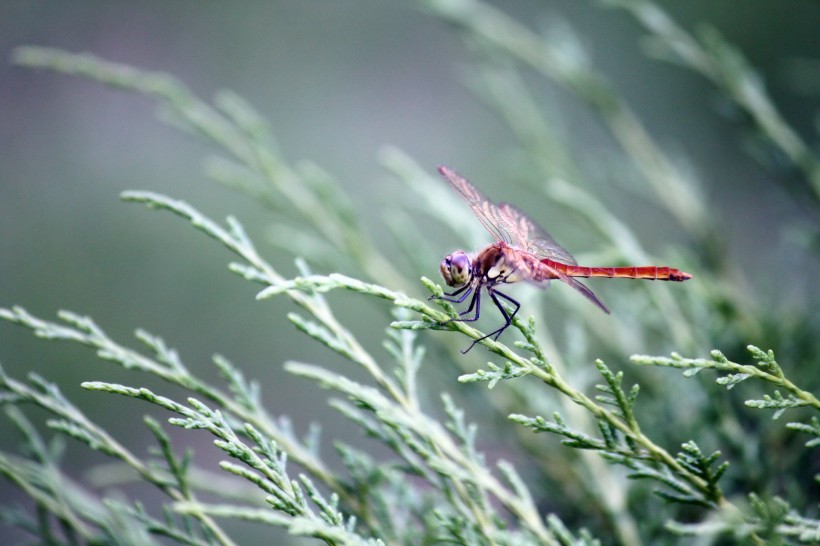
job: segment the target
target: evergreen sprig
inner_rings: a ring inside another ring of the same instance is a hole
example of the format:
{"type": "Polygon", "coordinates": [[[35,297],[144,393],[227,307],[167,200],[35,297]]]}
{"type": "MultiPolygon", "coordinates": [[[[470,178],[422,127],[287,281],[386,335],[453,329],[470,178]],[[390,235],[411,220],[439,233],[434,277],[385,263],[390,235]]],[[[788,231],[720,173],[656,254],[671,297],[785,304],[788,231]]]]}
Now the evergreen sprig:
{"type": "MultiPolygon", "coordinates": [[[[329,544],[400,544],[451,542],[471,544],[599,544],[592,531],[572,531],[557,515],[543,515],[545,505],[576,511],[600,533],[626,545],[657,540],[638,515],[642,482],[650,481],[667,500],[699,507],[698,512],[677,512],[671,503],[663,514],[699,518],[697,523],[668,522],[667,529],[683,535],[736,537],[753,543],[819,540],[818,522],[778,497],[765,500],[748,491],[746,506],[728,500],[718,484],[728,465],[718,452],[704,454],[694,439],[685,441],[677,454],[665,449],[644,417],[652,396],[637,399],[639,386],[625,387],[623,373],[594,361],[603,381],[593,396],[585,363],[591,346],[570,317],[565,352],[538,314],[512,323],[524,339],[510,346],[489,339],[481,342],[497,360],[477,370],[469,359],[457,359],[462,383],[484,382],[495,391],[481,402],[520,425],[504,431],[519,444],[515,465],[482,452],[489,425],[458,406],[446,391],[439,406],[429,407],[419,370],[434,353],[418,343],[462,343],[461,335],[418,335],[423,330],[447,330],[476,340],[483,334],[462,322],[447,322],[457,311],[441,301],[442,311],[406,294],[419,289],[413,273],[377,250],[358,222],[354,206],[333,178],[314,164],[291,166],[277,149],[267,122],[248,103],[230,91],[219,92],[211,104],[196,97],[177,78],[105,61],[94,56],[37,47],[15,49],[16,63],[83,77],[154,99],[163,120],[213,145],[221,155],[207,160],[207,175],[269,207],[277,216],[275,245],[288,251],[299,248],[298,277],[283,276],[264,258],[237,218],[218,224],[187,203],[153,192],[125,192],[122,198],[176,214],[224,246],[237,260],[228,267],[242,278],[262,286],[257,298],[289,297],[300,309],[287,315],[295,328],[360,368],[363,380],[316,364],[289,362],[286,369],[334,391],[330,406],[391,452],[388,461],[340,441],[334,446],[346,472],[336,471],[321,455],[318,424],[300,439],[286,417],[273,418],[262,405],[259,385],[222,355],[212,358],[226,386],[210,385],[188,370],[179,354],[160,337],[138,329],[139,350],[113,339],[89,317],[61,310],[55,323],[34,316],[21,307],[0,309],[0,318],[25,327],[41,338],[86,345],[105,363],[160,379],[185,391],[187,399],[178,401],[153,389],[95,381],[82,384],[90,393],[107,392],[138,399],[172,414],[171,425],[214,436],[214,444],[226,458],[220,466],[233,489],[213,487],[214,477],[197,468],[193,452],[178,453],[160,423],[150,416],[144,419],[156,442],[145,457],[131,451],[77,409],[54,384],[34,373],[23,383],[0,371],[0,398],[30,453],[26,458],[0,450],[0,472],[36,503],[35,514],[3,507],[0,516],[48,543],[151,543],[158,535],[182,544],[232,544],[216,519],[231,518],[287,528],[291,534],[318,538],[329,544]],[[163,493],[169,501],[157,510],[88,493],[60,468],[61,438],[70,438],[117,461],[163,493]],[[395,314],[384,342],[387,358],[379,358],[355,337],[324,296],[335,289],[375,298],[395,314]],[[57,440],[48,445],[18,409],[27,403],[47,411],[57,440]],[[547,453],[532,431],[553,433],[563,438],[563,450],[547,453]],[[205,503],[196,496],[204,490],[226,502],[205,503]],[[630,484],[602,460],[626,467],[630,484]],[[348,271],[322,275],[312,271],[348,271]]],[[[705,281],[691,288],[687,302],[661,290],[632,292],[635,318],[597,329],[590,308],[573,314],[590,320],[589,332],[612,354],[628,354],[656,335],[683,351],[712,346],[715,331],[743,340],[762,330],[760,316],[737,287],[742,275],[714,245],[720,239],[716,219],[693,176],[665,151],[566,25],[540,33],[480,0],[420,0],[419,4],[463,33],[476,57],[469,83],[510,127],[519,142],[527,180],[537,180],[552,201],[586,219],[604,241],[601,257],[652,262],[640,239],[581,181],[588,173],[579,167],[530,76],[555,82],[600,118],[639,175],[638,182],[704,255],[683,255],[680,262],[698,265],[705,281]]],[[[742,54],[711,29],[693,38],[656,5],[644,0],[609,0],[632,13],[652,33],[653,51],[703,74],[748,112],[763,136],[805,175],[816,194],[818,160],[784,121],[742,54]]],[[[749,347],[755,364],[737,365],[715,350],[710,360],[635,356],[635,363],[682,368],[687,376],[713,368],[728,390],[753,377],[774,385],[774,391],[746,405],[773,410],[775,419],[790,408],[819,409],[816,397],[787,378],[771,352],[749,347]]],[[[383,163],[419,202],[418,209],[460,234],[471,230],[453,210],[455,198],[409,157],[392,147],[382,154],[383,163]]],[[[418,219],[393,209],[384,220],[412,265],[429,259],[429,244],[410,228],[418,219]]],[[[820,443],[820,426],[814,418],[785,426],[810,435],[809,449],[820,443]]],[[[439,285],[422,277],[422,286],[431,294],[442,294],[439,285]]]]}
{"type": "MultiPolygon", "coordinates": [[[[162,525],[142,514],[139,505],[126,510],[122,504],[111,504],[97,499],[67,478],[59,467],[59,457],[46,447],[42,439],[21,412],[12,407],[9,414],[35,455],[35,460],[31,462],[0,451],[3,474],[14,482],[36,501],[46,518],[42,522],[39,536],[49,536],[56,533],[48,529],[49,518],[54,517],[62,526],[61,533],[91,541],[104,539],[128,541],[131,536],[134,544],[144,544],[149,542],[135,518],[169,535],[179,534],[185,537],[182,543],[233,544],[221,528],[207,515],[193,516],[198,523],[194,528],[183,522],[179,524],[187,530],[182,530],[170,521],[162,525]]],[[[196,500],[195,496],[186,485],[186,464],[175,461],[171,472],[148,462],[129,450],[91,420],[61,394],[57,386],[34,374],[30,374],[31,385],[13,379],[0,370],[0,392],[6,400],[14,399],[17,404],[24,402],[43,408],[58,418],[47,421],[49,427],[85,444],[90,448],[119,460],[138,474],[142,480],[154,485],[173,500],[196,500]]]]}
{"type": "MultiPolygon", "coordinates": [[[[726,40],[717,29],[709,25],[702,24],[694,35],[679,25],[658,5],[648,0],[605,0],[605,4],[626,10],[650,33],[644,44],[649,54],[659,59],[688,68],[704,77],[718,88],[749,116],[763,140],[785,155],[790,161],[801,170],[815,197],[820,198],[820,162],[797,132],[786,121],[767,92],[764,81],[738,48],[726,40]]],[[[756,154],[760,157],[766,154],[756,154]]]]}
{"type": "MultiPolygon", "coordinates": [[[[669,357],[654,357],[643,355],[634,355],[631,361],[637,364],[683,369],[684,377],[691,377],[704,370],[714,370],[722,374],[715,381],[729,389],[748,379],[754,378],[784,389],[789,394],[785,396],[776,388],[771,395],[765,394],[762,399],[749,399],[745,401],[745,406],[761,409],[773,409],[772,418],[777,420],[786,410],[805,407],[820,411],[820,400],[812,393],[799,387],[787,377],[777,362],[773,351],[764,351],[750,344],[747,349],[755,360],[753,364],[741,364],[731,361],[718,350],[711,351],[711,359],[699,359],[685,358],[675,352],[669,357]]],[[[811,424],[796,422],[787,423],[787,428],[807,433],[817,437],[817,417],[812,417],[811,424]]],[[[807,443],[808,448],[818,444],[814,438],[807,443]]]]}
{"type": "MultiPolygon", "coordinates": [[[[310,378],[344,393],[355,402],[353,406],[336,406],[394,449],[418,475],[430,477],[439,488],[452,492],[447,498],[457,512],[439,512],[441,524],[456,536],[487,537],[506,535],[506,531],[484,495],[490,495],[525,522],[529,535],[548,545],[555,540],[534,507],[531,495],[523,493],[521,480],[515,480],[511,490],[489,472],[474,445],[475,428],[464,424],[462,413],[445,396],[445,411],[450,416],[447,426],[456,437],[429,425],[436,422],[419,414],[418,400],[408,400],[407,382],[416,372],[419,352],[412,347],[413,331],[402,334],[405,347],[401,354],[395,344],[392,353],[416,356],[402,359],[402,383],[396,383],[335,319],[322,294],[328,290],[345,289],[389,300],[398,307],[424,313],[442,323],[446,316],[427,307],[423,302],[369,283],[339,275],[302,277],[284,281],[258,254],[239,223],[230,219],[226,230],[185,203],[154,194],[130,192],[126,198],[173,211],[244,259],[244,271],[255,270],[250,280],[266,279],[270,285],[259,294],[263,298],[285,293],[303,306],[313,319],[290,317],[297,327],[370,372],[378,387],[367,387],[317,366],[290,364],[286,367],[290,372],[310,378]],[[362,408],[375,412],[377,419],[367,421],[361,413],[362,408]]],[[[1,318],[29,327],[39,336],[78,342],[95,347],[101,358],[119,363],[126,368],[153,373],[203,395],[228,412],[224,414],[191,397],[186,406],[146,389],[101,382],[85,382],[83,387],[141,399],[183,416],[169,420],[172,424],[190,429],[203,429],[218,437],[215,445],[245,465],[222,463],[222,469],[240,476],[267,493],[273,507],[297,519],[302,530],[309,513],[301,488],[284,476],[284,453],[303,452],[298,461],[326,480],[327,485],[337,485],[305,449],[270,424],[263,410],[252,403],[257,398],[223,358],[216,359],[237,399],[191,377],[176,353],[159,339],[141,331],[137,336],[155,354],[153,360],[114,342],[88,318],[65,312],[60,315],[69,327],[41,320],[18,308],[0,311],[1,318]],[[257,451],[264,446],[273,446],[262,460],[253,449],[242,442],[228,420],[248,418],[274,435],[264,442],[254,426],[246,421],[243,434],[255,441],[257,451]],[[286,452],[267,442],[281,442],[285,438],[286,452]]],[[[322,509],[323,519],[333,527],[350,526],[339,521],[334,502],[325,502],[310,481],[301,480],[313,501],[322,509]]],[[[493,341],[491,349],[502,354],[514,355],[513,351],[493,341]]],[[[317,538],[330,536],[328,529],[315,530],[317,538]]],[[[515,472],[508,466],[503,473],[511,480],[515,472]]],[[[191,513],[207,515],[207,509],[191,513]]]]}
{"type": "Polygon", "coordinates": [[[552,423],[539,416],[533,418],[518,414],[509,415],[510,419],[537,432],[548,432],[564,437],[563,445],[578,449],[599,451],[608,461],[622,465],[630,469],[629,477],[636,479],[653,479],[666,487],[656,490],[657,494],[668,500],[688,504],[694,504],[714,508],[732,505],[724,497],[717,483],[729,464],[724,462],[715,470],[710,469],[719,456],[718,452],[706,458],[692,440],[683,444],[682,451],[673,457],[641,432],[634,410],[639,386],[634,385],[627,395],[622,388],[623,373],[613,373],[600,359],[595,363],[607,384],[595,387],[608,395],[595,397],[601,406],[588,399],[580,403],[595,413],[599,436],[595,436],[568,426],[559,413],[554,413],[552,423]],[[617,413],[612,413],[604,409],[604,405],[616,407],[617,413]]]}
{"type": "MultiPolygon", "coordinates": [[[[449,417],[443,427],[420,411],[416,404],[407,405],[404,397],[392,399],[380,389],[363,385],[342,375],[314,365],[293,362],[286,365],[288,372],[311,379],[346,396],[350,403],[333,402],[333,407],[367,431],[369,436],[379,439],[399,456],[408,471],[428,482],[434,489],[444,494],[450,509],[446,511],[440,503],[437,515],[441,524],[457,537],[471,536],[479,542],[508,533],[492,508],[489,497],[500,503],[521,521],[529,536],[548,544],[558,544],[537,513],[532,497],[510,467],[498,463],[510,486],[494,476],[475,446],[475,425],[466,425],[462,410],[458,409],[448,397],[443,398],[445,412],[449,417]]],[[[349,465],[356,464],[357,474],[361,473],[361,465],[355,463],[361,456],[346,446],[344,450],[349,465]]]]}
{"type": "Polygon", "coordinates": [[[697,523],[670,522],[668,528],[674,533],[685,536],[714,537],[729,535],[738,542],[747,542],[755,539],[766,540],[765,544],[780,543],[789,544],[795,541],[804,544],[816,544],[820,539],[820,520],[802,516],[786,501],[777,495],[766,501],[755,494],[750,494],[748,499],[749,509],[754,516],[740,524],[737,519],[737,514],[727,513],[719,513],[709,521],[697,523]]]}
{"type": "Polygon", "coordinates": [[[812,417],[809,424],[794,422],[787,423],[786,427],[790,429],[799,431],[815,437],[806,442],[806,447],[812,448],[820,445],[820,420],[816,417],[812,417]]]}
{"type": "MultiPolygon", "coordinates": [[[[474,429],[465,426],[460,412],[445,397],[445,408],[450,417],[448,426],[462,447],[451,447],[447,455],[461,454],[456,460],[441,457],[441,446],[450,441],[442,430],[431,439],[430,420],[417,418],[418,404],[408,400],[406,386],[393,381],[335,318],[322,294],[333,289],[344,289],[388,300],[401,309],[424,313],[429,320],[444,321],[446,316],[407,296],[341,275],[309,275],[289,280],[282,279],[257,253],[238,222],[229,220],[227,231],[185,203],[152,194],[128,194],[128,198],[169,210],[185,218],[245,260],[243,272],[253,268],[255,275],[245,277],[256,282],[265,279],[270,285],[260,293],[259,298],[287,294],[308,311],[312,319],[290,314],[296,327],[371,373],[378,387],[365,387],[342,376],[311,365],[289,364],[287,370],[309,378],[346,394],[355,404],[334,406],[393,449],[418,475],[425,476],[440,488],[443,484],[437,476],[446,476],[461,494],[450,497],[451,504],[462,507],[460,515],[440,513],[440,524],[456,537],[497,536],[501,531],[483,496],[488,493],[528,523],[529,530],[542,540],[552,540],[549,531],[527,506],[532,496],[507,490],[500,482],[475,479],[489,473],[473,446],[474,429]],[[487,513],[470,532],[465,527],[466,517],[487,513]],[[367,419],[361,409],[375,413],[376,419],[367,419]]],[[[629,467],[633,478],[652,478],[668,488],[657,492],[666,499],[716,508],[730,506],[716,484],[726,465],[710,470],[717,456],[702,456],[694,443],[684,444],[684,451],[675,458],[642,434],[633,411],[638,391],[635,385],[627,393],[622,389],[623,373],[614,373],[600,361],[595,362],[606,383],[597,387],[604,395],[592,400],[566,382],[552,366],[543,366],[538,358],[526,359],[497,341],[487,343],[490,350],[508,359],[507,370],[515,366],[519,375],[533,375],[588,410],[599,423],[599,440],[570,429],[558,416],[554,424],[513,414],[510,418],[529,427],[561,434],[569,439],[567,446],[601,451],[610,460],[629,467]]],[[[224,359],[217,360],[239,401],[191,379],[176,353],[159,339],[140,331],[137,336],[156,355],[153,361],[111,342],[100,328],[87,318],[64,312],[60,317],[75,328],[45,322],[18,308],[0,311],[0,317],[28,326],[39,336],[75,341],[96,347],[101,358],[152,373],[162,370],[162,377],[208,396],[231,410],[231,416],[259,412],[243,379],[234,373],[224,359]]],[[[285,488],[284,459],[278,459],[275,446],[263,463],[238,438],[221,415],[194,399],[188,399],[193,410],[146,390],[90,381],[85,388],[113,392],[149,401],[186,417],[170,421],[175,425],[206,430],[220,438],[216,445],[252,469],[225,462],[222,469],[240,476],[269,493],[271,505],[304,523],[307,508],[300,487],[285,488]],[[258,473],[271,468],[279,472],[278,482],[258,473]]],[[[334,505],[313,494],[311,498],[322,510],[324,521],[332,526],[349,528],[339,518],[334,505]]],[[[528,342],[523,348],[536,354],[543,354],[534,337],[532,321],[524,329],[528,342]]],[[[766,354],[758,366],[767,373],[777,374],[776,362],[766,354]]],[[[394,343],[392,355],[413,355],[411,327],[401,354],[394,343]]],[[[411,377],[419,362],[403,357],[403,378],[411,377]]],[[[258,447],[264,444],[251,424],[246,424],[244,433],[256,441],[258,447]]],[[[82,437],[69,427],[62,427],[64,432],[82,437]]],[[[303,480],[309,492],[316,489],[303,480]]],[[[725,358],[714,360],[726,366],[725,358]]],[[[327,536],[324,530],[313,536],[327,536]]]]}

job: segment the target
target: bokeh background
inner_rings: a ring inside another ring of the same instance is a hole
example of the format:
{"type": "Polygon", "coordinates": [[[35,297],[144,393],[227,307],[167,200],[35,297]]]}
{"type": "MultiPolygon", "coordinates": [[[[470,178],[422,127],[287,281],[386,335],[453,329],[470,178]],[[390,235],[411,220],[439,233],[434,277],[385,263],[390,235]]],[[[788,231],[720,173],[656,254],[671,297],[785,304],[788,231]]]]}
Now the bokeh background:
{"type": "MultiPolygon", "coordinates": [[[[112,336],[126,343],[137,326],[161,335],[177,349],[188,366],[213,379],[210,356],[221,352],[265,385],[266,403],[273,413],[288,413],[301,428],[315,418],[347,432],[346,424],[326,409],[326,393],[281,372],[288,359],[327,362],[327,352],[297,335],[284,316],[293,307],[284,299],[254,302],[255,288],[226,271],[227,252],[177,219],[119,201],[125,189],[150,189],[186,200],[218,220],[231,213],[241,219],[266,255],[286,275],[296,275],[293,256],[270,244],[269,213],[246,197],[206,179],[199,166],[212,149],[158,121],[151,100],[76,78],[11,65],[12,48],[22,45],[52,46],[175,75],[203,99],[226,87],[238,93],[269,119],[283,156],[294,162],[309,159],[335,175],[354,201],[362,222],[386,255],[400,252],[382,228],[384,209],[414,198],[379,165],[380,150],[387,145],[400,148],[432,173],[439,163],[457,168],[493,197],[518,203],[538,218],[539,207],[527,193],[504,180],[518,153],[510,130],[467,86],[472,65],[471,49],[456,32],[412,2],[344,1],[211,3],[181,2],[52,2],[7,0],[0,5],[0,306],[22,305],[38,316],[53,317],[60,308],[90,315],[112,336]]],[[[729,258],[747,271],[758,309],[816,309],[818,264],[816,244],[817,204],[797,172],[762,166],[748,151],[748,127],[726,99],[698,74],[648,58],[641,52],[642,29],[625,13],[590,1],[496,2],[491,3],[538,31],[572,28],[597,68],[608,77],[663,148],[692,169],[721,229],[729,258]]],[[[739,47],[761,74],[782,115],[811,143],[816,145],[820,63],[820,5],[814,2],[659,2],[686,29],[707,21],[739,47]]],[[[626,218],[645,246],[661,255],[665,244],[684,245],[688,242],[646,198],[600,175],[615,162],[611,137],[574,97],[543,80],[536,85],[539,100],[550,102],[565,135],[590,176],[590,187],[618,217],[626,218]]],[[[59,383],[84,408],[137,446],[150,440],[139,419],[146,408],[136,402],[107,406],[102,396],[85,394],[77,385],[87,379],[133,382],[124,372],[101,367],[87,350],[39,342],[24,330],[0,322],[0,364],[15,377],[33,369],[59,383]]],[[[558,211],[543,223],[571,251],[595,243],[558,211]]],[[[456,246],[459,238],[418,220],[436,251],[423,274],[436,279],[439,257],[456,246]]],[[[376,345],[388,318],[383,308],[362,307],[362,322],[352,328],[376,345]]],[[[79,474],[99,460],[70,448],[65,457],[79,474]]],[[[426,296],[420,284],[412,295],[426,296]]],[[[456,373],[437,372],[450,381],[456,373]]]]}

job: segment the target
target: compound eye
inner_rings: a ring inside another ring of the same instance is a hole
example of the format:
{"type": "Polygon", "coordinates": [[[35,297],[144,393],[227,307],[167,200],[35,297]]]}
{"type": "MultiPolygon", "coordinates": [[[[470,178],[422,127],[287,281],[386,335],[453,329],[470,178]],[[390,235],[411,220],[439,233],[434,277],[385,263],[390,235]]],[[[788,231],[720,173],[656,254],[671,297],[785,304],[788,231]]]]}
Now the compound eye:
{"type": "Polygon", "coordinates": [[[440,272],[447,285],[453,287],[459,287],[464,285],[470,280],[471,274],[470,265],[470,260],[466,253],[462,251],[458,251],[445,257],[440,266],[440,272]]]}

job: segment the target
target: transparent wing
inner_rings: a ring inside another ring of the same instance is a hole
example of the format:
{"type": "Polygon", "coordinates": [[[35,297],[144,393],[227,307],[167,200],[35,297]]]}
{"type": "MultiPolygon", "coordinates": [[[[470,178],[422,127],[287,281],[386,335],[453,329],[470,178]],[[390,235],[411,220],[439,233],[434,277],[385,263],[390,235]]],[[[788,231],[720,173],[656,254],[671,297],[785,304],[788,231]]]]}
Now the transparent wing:
{"type": "Polygon", "coordinates": [[[511,244],[516,244],[511,235],[509,223],[504,217],[499,208],[482,193],[459,174],[445,166],[440,166],[438,170],[450,184],[454,188],[465,198],[477,218],[496,240],[511,244]]]}
{"type": "Polygon", "coordinates": [[[556,242],[549,234],[522,211],[510,204],[495,204],[463,177],[448,167],[440,166],[438,170],[444,177],[467,201],[476,217],[495,239],[512,245],[529,252],[541,259],[548,258],[567,264],[576,265],[577,263],[570,253],[556,242]]]}
{"type": "Polygon", "coordinates": [[[494,207],[501,211],[508,224],[515,226],[513,233],[513,243],[541,259],[548,258],[571,265],[577,265],[576,261],[572,255],[555,241],[546,231],[537,224],[524,212],[512,205],[505,203],[494,207]]]}

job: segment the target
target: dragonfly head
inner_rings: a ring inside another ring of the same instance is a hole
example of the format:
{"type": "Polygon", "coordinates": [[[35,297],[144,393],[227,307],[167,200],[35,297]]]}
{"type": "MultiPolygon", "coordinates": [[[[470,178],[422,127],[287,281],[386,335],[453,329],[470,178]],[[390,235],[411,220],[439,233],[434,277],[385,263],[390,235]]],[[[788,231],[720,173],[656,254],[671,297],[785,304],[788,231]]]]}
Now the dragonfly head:
{"type": "Polygon", "coordinates": [[[440,265],[440,272],[447,285],[451,287],[461,287],[468,283],[472,277],[471,261],[468,255],[462,251],[457,251],[446,256],[440,265]]]}

